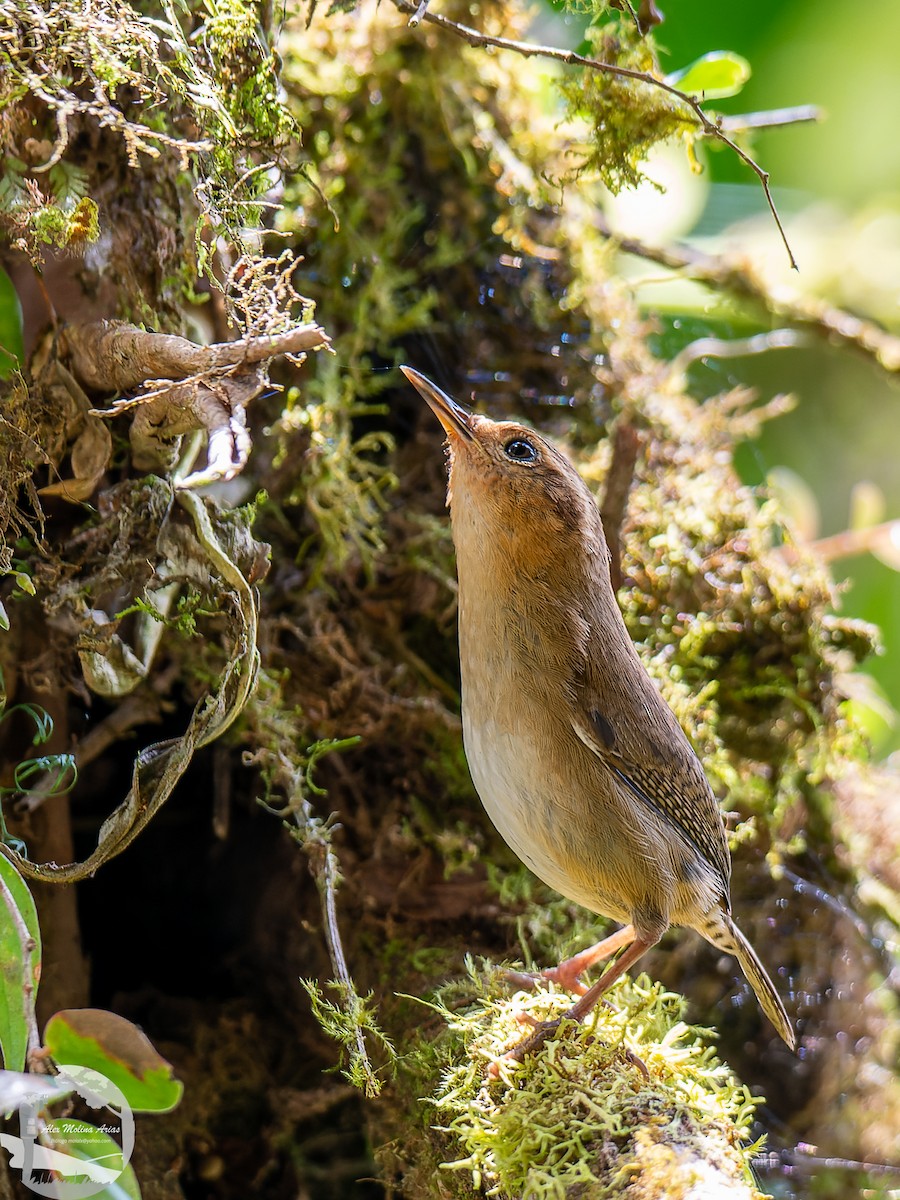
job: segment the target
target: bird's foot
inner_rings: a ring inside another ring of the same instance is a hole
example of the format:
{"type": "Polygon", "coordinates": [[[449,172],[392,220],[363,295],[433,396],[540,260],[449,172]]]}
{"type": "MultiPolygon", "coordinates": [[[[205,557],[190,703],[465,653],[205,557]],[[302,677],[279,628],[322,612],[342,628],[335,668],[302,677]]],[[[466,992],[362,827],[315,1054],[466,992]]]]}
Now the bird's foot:
{"type": "Polygon", "coordinates": [[[583,995],[587,989],[582,983],[575,972],[567,972],[565,963],[558,966],[534,972],[503,970],[503,978],[517,987],[529,990],[535,990],[543,980],[558,983],[563,989],[578,995],[583,995]]]}
{"type": "Polygon", "coordinates": [[[517,986],[533,989],[543,980],[553,982],[574,995],[583,996],[589,989],[581,980],[581,975],[598,963],[607,959],[620,950],[632,944],[635,934],[632,926],[628,925],[618,930],[603,940],[573,956],[560,962],[556,967],[551,967],[535,973],[511,971],[504,971],[504,977],[517,986]]]}
{"type": "Polygon", "coordinates": [[[579,961],[579,955],[561,962],[555,967],[546,968],[540,972],[539,977],[548,981],[556,983],[570,993],[581,996],[587,991],[587,987],[580,979],[581,970],[585,969],[579,961]]]}
{"type": "Polygon", "coordinates": [[[488,1077],[495,1080],[500,1077],[500,1062],[523,1062],[527,1055],[539,1050],[550,1035],[559,1029],[563,1017],[550,1021],[540,1021],[523,1012],[516,1015],[516,1020],[523,1024],[528,1024],[532,1029],[530,1036],[505,1054],[501,1056],[500,1060],[491,1062],[488,1068],[488,1077]]]}
{"type": "MultiPolygon", "coordinates": [[[[491,1062],[488,1068],[488,1076],[493,1080],[499,1079],[501,1073],[500,1062],[523,1062],[527,1055],[539,1051],[543,1046],[546,1040],[558,1030],[564,1020],[573,1018],[580,1023],[580,1018],[570,1010],[555,1020],[539,1020],[524,1012],[517,1013],[515,1018],[518,1022],[531,1028],[531,1034],[520,1043],[502,1056],[500,1060],[491,1062]]],[[[647,1081],[650,1077],[649,1071],[643,1060],[626,1046],[621,1049],[627,1062],[638,1069],[647,1081]]]]}

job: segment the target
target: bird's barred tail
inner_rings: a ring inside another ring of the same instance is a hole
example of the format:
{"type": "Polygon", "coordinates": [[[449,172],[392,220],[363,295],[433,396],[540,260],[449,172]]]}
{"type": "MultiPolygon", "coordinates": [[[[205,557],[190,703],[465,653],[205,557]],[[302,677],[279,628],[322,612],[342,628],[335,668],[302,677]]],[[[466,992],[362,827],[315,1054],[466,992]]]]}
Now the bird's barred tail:
{"type": "Polygon", "coordinates": [[[716,915],[722,919],[715,921],[715,926],[704,931],[709,940],[719,948],[731,954],[737,959],[763,1010],[780,1036],[792,1050],[796,1048],[796,1037],[782,1002],[769,976],[752,947],[728,913],[722,911],[716,915]]]}

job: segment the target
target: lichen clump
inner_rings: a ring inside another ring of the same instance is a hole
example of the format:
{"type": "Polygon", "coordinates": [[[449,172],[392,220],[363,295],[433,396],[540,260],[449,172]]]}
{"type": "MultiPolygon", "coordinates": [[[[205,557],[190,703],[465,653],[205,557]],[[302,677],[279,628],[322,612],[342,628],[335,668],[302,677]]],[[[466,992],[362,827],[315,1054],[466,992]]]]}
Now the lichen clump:
{"type": "MultiPolygon", "coordinates": [[[[576,173],[588,172],[598,176],[614,194],[627,187],[634,187],[648,179],[641,167],[653,147],[678,136],[696,136],[697,119],[684,102],[649,83],[587,70],[562,80],[561,87],[571,115],[586,118],[589,124],[589,132],[582,147],[575,151],[577,159],[576,173]]],[[[590,27],[586,33],[592,59],[658,78],[660,73],[652,35],[642,35],[629,17],[615,15],[606,25],[590,27]]]]}
{"type": "Polygon", "coordinates": [[[620,1194],[626,1183],[637,1188],[644,1172],[655,1172],[664,1161],[671,1187],[702,1172],[750,1185],[749,1159],[759,1146],[747,1144],[756,1101],[682,1019],[683,1001],[644,977],[621,981],[609,992],[613,1005],[600,1004],[583,1025],[570,1022],[521,1064],[505,1061],[501,1055],[528,1035],[527,1020],[554,1019],[571,1006],[571,997],[542,987],[538,991],[500,994],[470,966],[470,981],[480,989],[477,998],[462,1011],[438,1006],[455,1038],[452,1061],[446,1065],[431,1100],[437,1115],[436,1125],[452,1139],[453,1157],[442,1164],[442,1171],[470,1180],[475,1188],[503,1197],[563,1198],[571,1195],[593,1200],[620,1194]],[[500,1078],[493,1082],[486,1071],[491,1062],[497,1063],[500,1078]]]}

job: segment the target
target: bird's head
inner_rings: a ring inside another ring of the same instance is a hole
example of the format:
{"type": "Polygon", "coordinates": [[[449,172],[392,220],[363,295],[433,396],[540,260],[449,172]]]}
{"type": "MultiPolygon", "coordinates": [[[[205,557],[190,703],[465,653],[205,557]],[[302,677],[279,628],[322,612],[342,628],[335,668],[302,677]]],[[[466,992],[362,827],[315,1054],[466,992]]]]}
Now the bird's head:
{"type": "Polygon", "coordinates": [[[448,501],[454,520],[454,530],[458,548],[463,528],[483,537],[517,544],[520,554],[546,561],[551,551],[561,552],[602,536],[596,502],[575,467],[558,449],[527,426],[514,422],[498,422],[468,411],[420,373],[405,365],[401,370],[432,409],[446,432],[449,451],[448,501]]]}

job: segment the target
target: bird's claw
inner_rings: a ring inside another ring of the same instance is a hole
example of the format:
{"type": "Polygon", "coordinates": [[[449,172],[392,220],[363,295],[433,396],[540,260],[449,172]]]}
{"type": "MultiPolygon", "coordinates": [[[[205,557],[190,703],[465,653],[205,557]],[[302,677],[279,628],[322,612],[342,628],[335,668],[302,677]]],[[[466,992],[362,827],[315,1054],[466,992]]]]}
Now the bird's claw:
{"type": "MultiPolygon", "coordinates": [[[[516,1046],[489,1064],[487,1075],[492,1080],[499,1079],[501,1071],[500,1062],[513,1062],[522,1063],[527,1055],[540,1050],[546,1040],[558,1030],[563,1020],[571,1014],[567,1013],[553,1021],[539,1020],[524,1012],[518,1012],[515,1018],[518,1023],[529,1026],[533,1032],[516,1046]]],[[[627,1062],[638,1069],[647,1081],[650,1077],[649,1071],[643,1060],[627,1047],[622,1046],[622,1052],[627,1062]]]]}
{"type": "Polygon", "coordinates": [[[556,967],[547,968],[537,972],[522,972],[508,969],[503,972],[504,979],[516,986],[524,989],[533,990],[543,981],[554,982],[563,989],[575,995],[583,995],[587,990],[586,986],[581,982],[577,972],[571,970],[566,971],[567,963],[563,963],[556,967]]]}
{"type": "Polygon", "coordinates": [[[623,1052],[627,1062],[638,1068],[643,1075],[645,1079],[649,1081],[650,1075],[648,1068],[641,1058],[627,1047],[623,1047],[623,1052]]]}
{"type": "Polygon", "coordinates": [[[500,1077],[500,1062],[523,1062],[527,1055],[540,1049],[548,1037],[559,1028],[562,1018],[551,1021],[540,1021],[523,1012],[515,1016],[519,1022],[530,1025],[534,1031],[519,1044],[501,1056],[499,1061],[495,1060],[489,1064],[487,1075],[494,1081],[500,1077]]]}
{"type": "Polygon", "coordinates": [[[570,960],[553,967],[545,968],[539,973],[538,978],[556,983],[566,991],[579,996],[584,995],[588,989],[586,985],[580,980],[580,971],[572,966],[570,960]]]}

